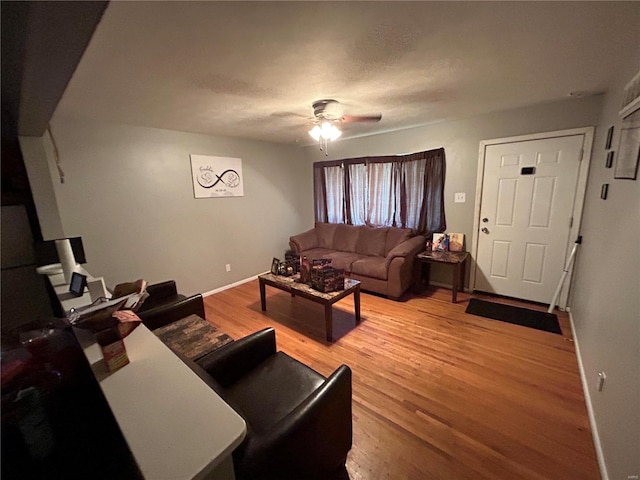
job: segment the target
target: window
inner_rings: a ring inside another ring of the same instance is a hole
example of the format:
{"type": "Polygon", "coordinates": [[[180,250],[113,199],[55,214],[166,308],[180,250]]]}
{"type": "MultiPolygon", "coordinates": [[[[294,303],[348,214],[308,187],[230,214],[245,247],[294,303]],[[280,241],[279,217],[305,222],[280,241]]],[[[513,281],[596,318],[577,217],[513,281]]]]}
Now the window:
{"type": "Polygon", "coordinates": [[[446,227],[444,208],[444,193],[445,161],[444,148],[400,156],[368,157],[314,163],[314,196],[316,221],[321,222],[377,226],[394,226],[413,229],[423,234],[444,231],[446,227]]]}

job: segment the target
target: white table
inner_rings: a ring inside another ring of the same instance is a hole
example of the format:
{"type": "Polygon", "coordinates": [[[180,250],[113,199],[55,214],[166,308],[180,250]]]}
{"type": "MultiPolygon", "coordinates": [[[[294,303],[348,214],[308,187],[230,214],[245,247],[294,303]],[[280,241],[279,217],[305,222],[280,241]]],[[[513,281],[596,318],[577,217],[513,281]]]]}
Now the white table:
{"type": "MultiPolygon", "coordinates": [[[[104,394],[142,473],[147,480],[234,479],[231,453],[242,441],[246,433],[246,425],[243,419],[230,407],[144,325],[140,325],[124,340],[130,363],[119,370],[109,374],[102,359],[102,352],[89,332],[76,328],[74,330],[104,394]]],[[[68,287],[61,274],[48,276],[65,311],[91,303],[88,293],[81,297],[67,298],[68,287]]]]}

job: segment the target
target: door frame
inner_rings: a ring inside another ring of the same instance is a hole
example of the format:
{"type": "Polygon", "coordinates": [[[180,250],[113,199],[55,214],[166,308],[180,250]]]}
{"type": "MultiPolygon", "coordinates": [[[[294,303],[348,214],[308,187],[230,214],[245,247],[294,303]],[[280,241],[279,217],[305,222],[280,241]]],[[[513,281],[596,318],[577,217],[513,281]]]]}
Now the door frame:
{"type": "MultiPolygon", "coordinates": [[[[575,199],[572,212],[573,221],[565,251],[565,260],[563,267],[565,266],[576,238],[577,238],[580,230],[587,185],[587,181],[592,149],[595,127],[586,127],[501,138],[480,141],[474,213],[474,219],[472,241],[472,254],[469,285],[470,292],[475,291],[478,245],[479,239],[480,215],[484,177],[485,157],[487,147],[507,143],[513,143],[579,135],[584,135],[583,143],[575,194],[575,199]]],[[[571,286],[573,265],[565,283],[567,288],[563,288],[558,302],[559,309],[563,310],[567,309],[568,294],[571,286]]]]}

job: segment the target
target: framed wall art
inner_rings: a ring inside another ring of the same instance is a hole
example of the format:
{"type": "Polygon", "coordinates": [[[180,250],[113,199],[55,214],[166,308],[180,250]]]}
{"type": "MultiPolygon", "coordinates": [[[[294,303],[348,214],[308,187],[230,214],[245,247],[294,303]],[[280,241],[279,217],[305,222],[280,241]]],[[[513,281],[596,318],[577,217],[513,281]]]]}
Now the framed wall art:
{"type": "Polygon", "coordinates": [[[611,126],[608,130],[606,140],[605,149],[609,149],[611,148],[613,135],[614,130],[614,126],[611,126]]]}
{"type": "Polygon", "coordinates": [[[611,168],[613,165],[613,161],[615,152],[612,150],[607,153],[607,154],[605,166],[607,168],[611,168]]]}
{"type": "Polygon", "coordinates": [[[634,77],[624,88],[622,105],[619,114],[622,119],[618,151],[614,173],[614,179],[624,179],[637,180],[638,166],[640,159],[640,70],[634,77]]]}
{"type": "Polygon", "coordinates": [[[624,118],[621,126],[620,135],[620,140],[614,174],[614,179],[624,179],[637,180],[638,166],[640,159],[640,106],[635,111],[624,118]]]}
{"type": "Polygon", "coordinates": [[[192,177],[195,198],[230,197],[244,196],[243,186],[242,163],[240,158],[223,157],[204,155],[190,154],[192,177]]]}

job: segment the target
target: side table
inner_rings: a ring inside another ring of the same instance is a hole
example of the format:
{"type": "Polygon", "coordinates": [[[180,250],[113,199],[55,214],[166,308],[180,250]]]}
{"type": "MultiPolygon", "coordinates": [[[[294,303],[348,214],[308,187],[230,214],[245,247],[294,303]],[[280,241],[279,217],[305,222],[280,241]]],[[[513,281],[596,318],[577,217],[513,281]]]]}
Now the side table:
{"type": "Polygon", "coordinates": [[[419,294],[422,283],[422,267],[425,263],[427,267],[427,285],[429,284],[430,268],[430,264],[443,264],[448,265],[453,269],[452,290],[452,303],[456,303],[458,288],[463,289],[464,276],[465,270],[465,263],[469,252],[430,251],[426,251],[415,256],[415,277],[414,291],[419,294]]]}

